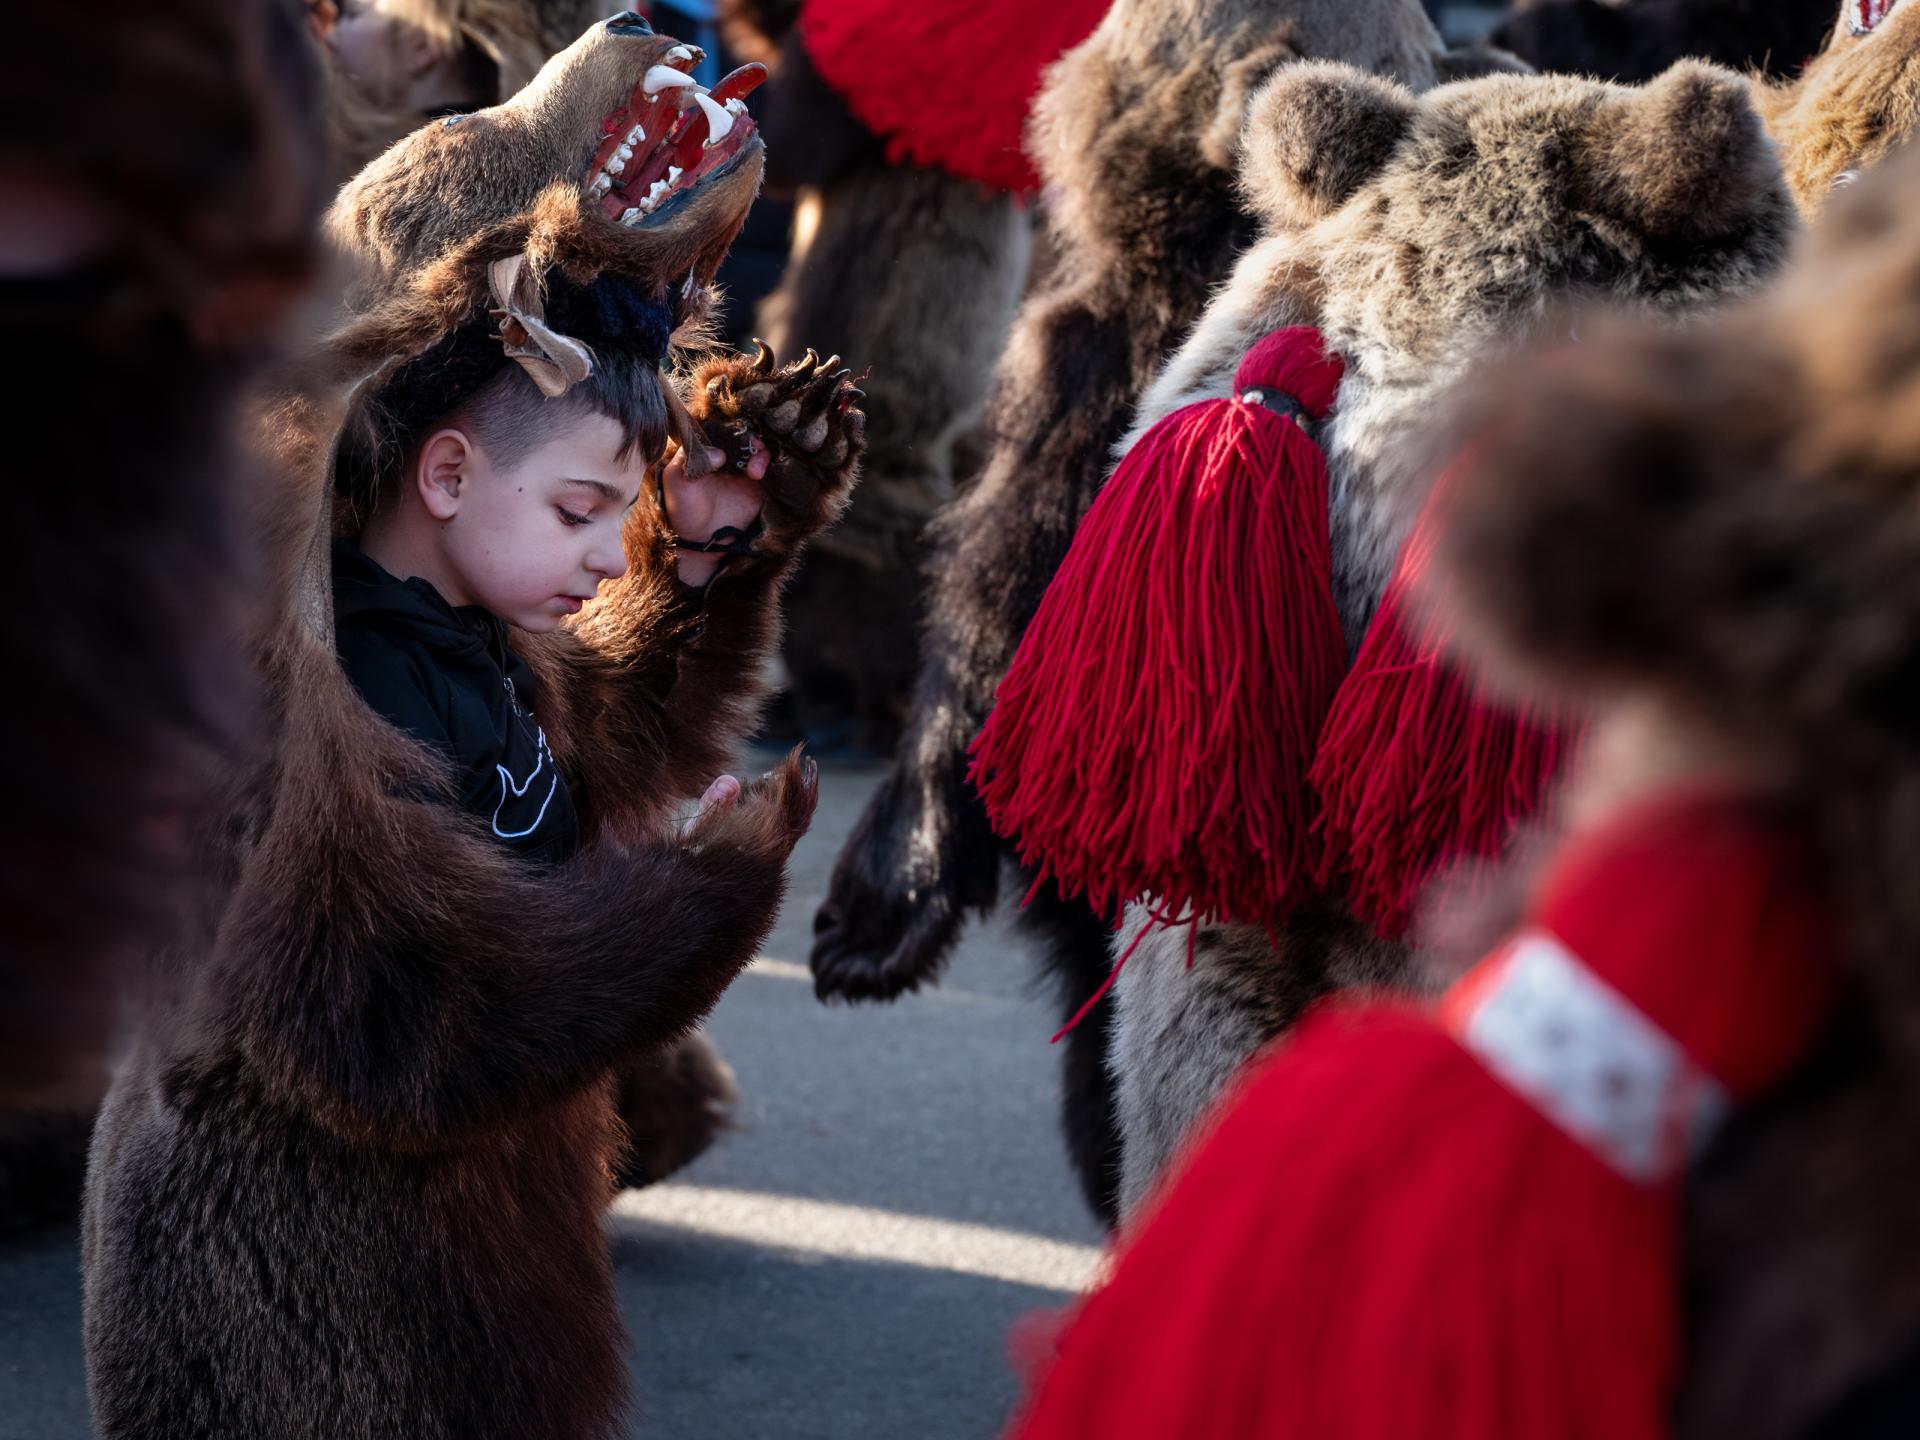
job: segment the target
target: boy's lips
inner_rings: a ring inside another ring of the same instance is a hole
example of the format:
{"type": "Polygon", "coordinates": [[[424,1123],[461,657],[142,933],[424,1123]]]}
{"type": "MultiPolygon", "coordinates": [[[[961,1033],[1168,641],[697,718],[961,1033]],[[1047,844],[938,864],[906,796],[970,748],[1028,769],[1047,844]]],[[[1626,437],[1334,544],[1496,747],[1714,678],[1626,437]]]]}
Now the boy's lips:
{"type": "Polygon", "coordinates": [[[561,595],[554,597],[560,602],[563,612],[569,614],[576,613],[584,607],[584,598],[570,595],[561,595]]]}

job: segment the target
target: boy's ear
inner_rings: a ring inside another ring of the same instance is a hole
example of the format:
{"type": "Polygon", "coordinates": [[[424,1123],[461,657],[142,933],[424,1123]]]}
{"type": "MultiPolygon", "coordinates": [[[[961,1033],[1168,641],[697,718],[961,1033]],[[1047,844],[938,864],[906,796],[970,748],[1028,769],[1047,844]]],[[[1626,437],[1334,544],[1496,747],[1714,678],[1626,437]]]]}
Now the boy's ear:
{"type": "Polygon", "coordinates": [[[436,520],[446,521],[454,518],[470,478],[476,451],[468,436],[458,429],[443,429],[432,434],[420,446],[414,472],[414,482],[426,510],[436,520]]]}

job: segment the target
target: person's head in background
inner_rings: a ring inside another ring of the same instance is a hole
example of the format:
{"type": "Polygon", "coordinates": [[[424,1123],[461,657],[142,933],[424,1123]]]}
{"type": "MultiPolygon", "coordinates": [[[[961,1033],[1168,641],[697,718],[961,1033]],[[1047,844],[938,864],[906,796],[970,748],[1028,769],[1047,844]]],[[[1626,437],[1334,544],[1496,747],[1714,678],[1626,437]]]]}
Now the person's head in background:
{"type": "Polygon", "coordinates": [[[318,10],[320,29],[342,72],[371,107],[422,115],[461,112],[496,103],[502,93],[501,63],[462,22],[467,7],[458,0],[339,0],[330,23],[323,4],[318,10]]]}

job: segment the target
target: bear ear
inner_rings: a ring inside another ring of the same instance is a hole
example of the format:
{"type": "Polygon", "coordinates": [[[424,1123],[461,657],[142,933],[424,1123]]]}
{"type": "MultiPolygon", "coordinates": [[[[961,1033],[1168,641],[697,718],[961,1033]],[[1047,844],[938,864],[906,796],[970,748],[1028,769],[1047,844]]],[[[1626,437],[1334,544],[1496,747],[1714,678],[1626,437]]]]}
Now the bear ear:
{"type": "Polygon", "coordinates": [[[1275,226],[1288,228],[1310,224],[1340,208],[1357,190],[1381,170],[1410,129],[1419,104],[1405,87],[1334,62],[1307,62],[1284,67],[1253,99],[1241,139],[1238,181],[1247,203],[1275,226]]]}
{"type": "Polygon", "coordinates": [[[1778,164],[1744,79],[1728,70],[1699,61],[1682,61],[1639,89],[1627,91],[1595,111],[1582,145],[1582,168],[1596,208],[1651,235],[1700,240],[1727,234],[1743,224],[1767,191],[1782,185],[1778,164]]]}

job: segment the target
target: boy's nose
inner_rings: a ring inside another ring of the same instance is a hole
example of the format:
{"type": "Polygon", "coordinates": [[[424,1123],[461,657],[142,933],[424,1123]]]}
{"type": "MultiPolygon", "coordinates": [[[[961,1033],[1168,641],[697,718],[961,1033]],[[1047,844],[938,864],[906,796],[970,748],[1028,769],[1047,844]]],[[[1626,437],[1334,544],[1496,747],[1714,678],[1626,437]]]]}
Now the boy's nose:
{"type": "Polygon", "coordinates": [[[629,567],[623,545],[615,543],[589,555],[587,563],[590,570],[604,580],[619,579],[629,567]]]}

